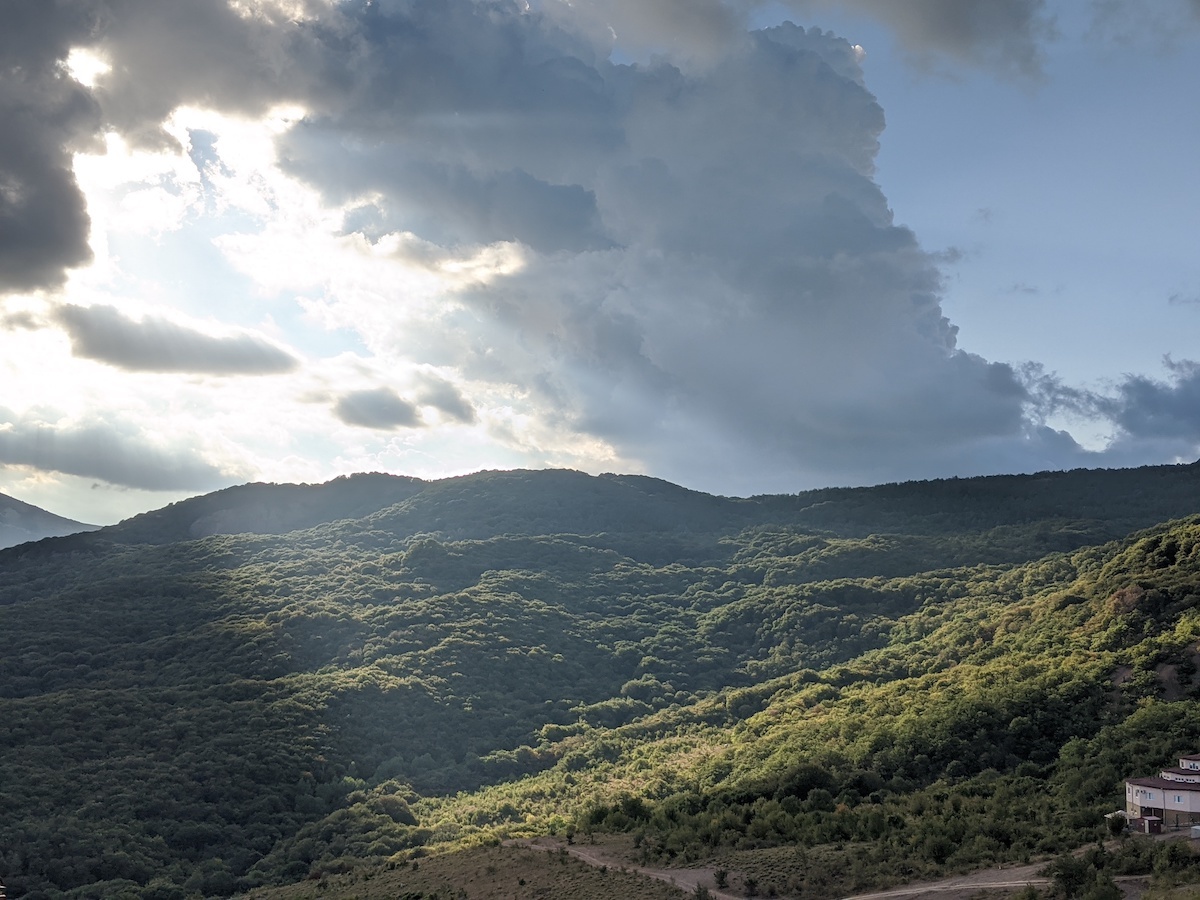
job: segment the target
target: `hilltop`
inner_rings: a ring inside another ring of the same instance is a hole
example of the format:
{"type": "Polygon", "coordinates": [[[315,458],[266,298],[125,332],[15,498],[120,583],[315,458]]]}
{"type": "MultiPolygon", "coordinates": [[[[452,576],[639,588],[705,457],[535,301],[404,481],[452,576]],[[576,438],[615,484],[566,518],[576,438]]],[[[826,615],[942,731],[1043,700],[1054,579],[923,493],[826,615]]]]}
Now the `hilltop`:
{"type": "Polygon", "coordinates": [[[0,551],[0,717],[4,723],[0,874],[12,897],[221,895],[379,864],[407,864],[418,854],[532,834],[626,834],[655,866],[702,860],[748,874],[778,891],[825,896],[972,865],[1025,859],[1094,840],[1127,772],[1152,768],[1200,742],[1196,603],[1200,569],[1200,470],[1180,466],[939,481],[748,498],[718,498],[645,477],[566,472],[492,472],[436,481],[363,474],[320,485],[248,485],[192,499],[105,529],[0,551]]]}
{"type": "Polygon", "coordinates": [[[49,537],[55,537],[93,530],[97,527],[56,515],[45,510],[0,493],[0,549],[49,537]]]}

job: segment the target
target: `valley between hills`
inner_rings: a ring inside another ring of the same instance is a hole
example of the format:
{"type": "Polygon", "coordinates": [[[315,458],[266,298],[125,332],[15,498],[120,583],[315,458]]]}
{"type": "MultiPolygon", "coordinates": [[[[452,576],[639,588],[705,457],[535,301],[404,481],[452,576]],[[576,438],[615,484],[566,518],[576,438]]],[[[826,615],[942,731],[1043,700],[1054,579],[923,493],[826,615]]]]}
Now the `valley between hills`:
{"type": "Polygon", "coordinates": [[[364,897],[683,897],[681,885],[645,881],[633,869],[705,871],[686,893],[835,898],[980,868],[1044,862],[1047,879],[1024,893],[1116,900],[1125,876],[1154,876],[1149,896],[1176,896],[1200,866],[1187,842],[1116,837],[1105,814],[1124,806],[1123,778],[1150,773],[1200,747],[1200,465],[932,481],[737,499],[699,494],[653,478],[558,471],[487,472],[436,481],[368,473],[318,485],[247,485],[184,501],[109,527],[0,550],[0,879],[15,898],[364,897]],[[587,865],[571,852],[590,847],[619,848],[627,865],[587,865]],[[559,840],[562,853],[520,843],[559,840]]]}

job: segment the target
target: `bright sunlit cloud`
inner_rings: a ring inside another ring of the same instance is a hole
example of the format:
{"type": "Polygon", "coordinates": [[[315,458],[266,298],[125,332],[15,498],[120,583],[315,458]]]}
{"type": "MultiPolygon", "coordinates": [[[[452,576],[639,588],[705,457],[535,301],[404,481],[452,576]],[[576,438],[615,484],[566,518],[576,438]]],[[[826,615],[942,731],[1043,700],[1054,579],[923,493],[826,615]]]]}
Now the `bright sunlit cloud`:
{"type": "Polygon", "coordinates": [[[65,62],[66,68],[71,77],[84,86],[89,88],[94,87],[98,78],[111,70],[111,64],[101,57],[86,48],[76,47],[70,51],[65,62]]]}

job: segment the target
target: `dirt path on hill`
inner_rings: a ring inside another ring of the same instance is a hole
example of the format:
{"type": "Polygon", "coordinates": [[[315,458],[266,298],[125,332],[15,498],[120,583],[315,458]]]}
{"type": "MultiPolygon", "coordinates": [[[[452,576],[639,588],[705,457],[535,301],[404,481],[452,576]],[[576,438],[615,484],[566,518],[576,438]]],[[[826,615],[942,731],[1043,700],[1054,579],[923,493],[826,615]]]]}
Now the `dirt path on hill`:
{"type": "MultiPolygon", "coordinates": [[[[895,898],[918,900],[927,896],[934,900],[967,900],[980,892],[993,890],[1014,892],[1028,885],[1044,887],[1052,881],[1038,874],[1052,860],[1046,859],[1036,863],[1004,866],[993,869],[982,869],[965,875],[914,883],[888,890],[854,895],[840,900],[891,900],[895,898]]],[[[1146,875],[1115,876],[1114,881],[1121,890],[1126,900],[1138,900],[1149,886],[1150,876],[1146,875]]],[[[1179,831],[1153,836],[1155,841],[1187,840],[1179,831]]],[[[1107,850],[1114,850],[1120,841],[1111,840],[1106,843],[1107,850]]],[[[1072,852],[1076,856],[1082,855],[1088,848],[1083,846],[1072,852]]]]}
{"type": "MultiPolygon", "coordinates": [[[[967,900],[985,891],[997,891],[1014,892],[1029,885],[1040,888],[1052,884],[1052,880],[1036,874],[1046,866],[1046,861],[1035,864],[995,869],[980,870],[966,875],[925,882],[914,883],[888,890],[854,895],[841,900],[892,900],[899,897],[914,900],[929,897],[938,900],[967,900]]],[[[1146,875],[1117,876],[1113,879],[1121,890],[1126,900],[1138,900],[1149,885],[1150,876],[1146,875]]]]}
{"type": "Polygon", "coordinates": [[[714,900],[744,900],[746,893],[715,887],[716,867],[702,866],[691,868],[662,868],[639,865],[631,862],[613,849],[600,844],[594,845],[566,844],[563,840],[546,837],[529,839],[517,839],[504,842],[515,846],[522,846],[554,852],[565,851],[570,855],[590,865],[622,869],[671,884],[687,892],[695,892],[699,886],[705,887],[714,900]]]}
{"type": "MultiPolygon", "coordinates": [[[[1050,861],[1044,860],[1036,863],[977,870],[968,874],[909,884],[886,890],[847,896],[840,900],[959,900],[970,900],[985,892],[1013,893],[1027,886],[1043,888],[1051,884],[1052,880],[1038,874],[1050,861]]],[[[505,844],[568,854],[590,865],[625,870],[671,884],[689,893],[703,885],[714,900],[744,900],[746,893],[730,887],[719,889],[714,886],[717,867],[667,868],[638,865],[626,858],[619,849],[601,844],[568,844],[560,839],[549,837],[507,840],[505,844]]],[[[1114,880],[1121,889],[1125,900],[1138,900],[1149,886],[1149,876],[1118,876],[1114,880]]],[[[734,872],[729,877],[741,879],[734,872]]]]}
{"type": "Polygon", "coordinates": [[[1038,874],[1048,863],[1044,861],[1033,864],[978,870],[968,874],[929,881],[912,883],[892,889],[855,895],[842,900],[889,900],[893,898],[919,898],[929,895],[936,895],[941,900],[958,900],[966,898],[985,890],[1018,890],[1028,885],[1042,887],[1050,884],[1051,880],[1038,874]]]}
{"type": "MultiPolygon", "coordinates": [[[[1037,863],[978,870],[969,874],[922,882],[911,883],[897,888],[848,896],[840,900],[958,900],[970,900],[987,891],[1012,893],[1027,886],[1044,888],[1053,881],[1038,874],[1047,864],[1047,860],[1037,863]]],[[[563,852],[592,866],[622,869],[668,883],[690,893],[703,885],[714,900],[744,900],[746,893],[732,888],[719,889],[714,885],[717,867],[667,868],[640,865],[630,862],[618,849],[600,844],[592,845],[567,844],[564,840],[548,837],[513,839],[503,843],[551,852],[563,852]]],[[[1127,900],[1138,900],[1149,885],[1149,876],[1118,876],[1115,880],[1127,900]]]]}

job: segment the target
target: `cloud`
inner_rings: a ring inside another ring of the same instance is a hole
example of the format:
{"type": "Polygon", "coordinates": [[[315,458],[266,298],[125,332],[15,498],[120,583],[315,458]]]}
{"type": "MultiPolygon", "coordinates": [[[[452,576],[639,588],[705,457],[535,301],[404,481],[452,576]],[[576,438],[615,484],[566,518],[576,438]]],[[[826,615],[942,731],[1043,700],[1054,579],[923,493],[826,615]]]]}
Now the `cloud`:
{"type": "MultiPolygon", "coordinates": [[[[393,28],[401,17],[380,13],[394,3],[259,0],[235,4],[219,0],[86,0],[68,5],[15,0],[6,6],[4,35],[0,37],[0,65],[7,74],[0,91],[0,115],[7,126],[0,135],[0,292],[61,287],[68,269],[91,260],[85,202],[71,169],[73,152],[99,148],[101,131],[115,129],[135,148],[173,147],[177,140],[162,127],[174,109],[191,106],[254,118],[281,104],[300,103],[309,111],[309,127],[319,131],[323,112],[351,104],[368,116],[399,116],[431,110],[444,117],[516,103],[561,111],[585,98],[589,86],[573,82],[574,54],[544,53],[531,70],[540,73],[536,84],[505,80],[506,28],[460,28],[467,19],[486,21],[515,12],[508,3],[416,3],[426,18],[446,20],[438,29],[393,28]],[[90,88],[71,80],[65,65],[71,50],[83,48],[92,59],[120,63],[98,71],[90,88]],[[401,80],[385,86],[361,67],[375,65],[374,54],[397,54],[388,64],[401,80]],[[449,52],[476,62],[473,79],[461,79],[440,65],[449,52]],[[477,43],[447,48],[435,42],[470,35],[477,43]],[[454,94],[469,83],[471,95],[454,94]],[[434,70],[437,84],[425,79],[434,70]]],[[[488,241],[514,235],[538,248],[575,250],[606,245],[591,195],[576,184],[532,175],[518,160],[483,177],[464,159],[443,164],[425,157],[414,164],[391,148],[389,179],[409,179],[409,201],[445,210],[457,239],[488,241]]],[[[423,132],[414,131],[415,141],[435,136],[437,124],[422,118],[423,132]]],[[[552,126],[570,129],[571,115],[552,126]]]]}
{"type": "Polygon", "coordinates": [[[219,0],[83,0],[72,3],[4,0],[4,27],[0,36],[0,119],[5,125],[0,131],[0,293],[60,288],[69,270],[92,260],[86,203],[71,167],[75,151],[101,149],[101,132],[111,127],[140,147],[169,147],[176,142],[161,126],[175,108],[189,104],[253,116],[311,86],[305,47],[315,42],[308,24],[314,15],[330,11],[325,0],[261,1],[235,4],[219,0]],[[92,86],[73,81],[66,63],[72,49],[85,49],[94,60],[120,63],[97,73],[92,86]]]}
{"type": "MultiPolygon", "coordinates": [[[[983,440],[1028,448],[1027,393],[1013,369],[958,350],[955,331],[941,311],[938,260],[922,250],[912,232],[895,224],[886,199],[872,177],[884,114],[864,85],[853,45],[826,32],[786,25],[749,34],[704,66],[686,71],[666,61],[626,67],[584,50],[558,20],[452,0],[448,3],[341,7],[362,37],[346,102],[280,139],[286,166],[338,204],[368,193],[396,229],[447,248],[503,240],[523,244],[522,264],[508,274],[453,292],[443,317],[362,333],[371,349],[386,354],[397,340],[425,355],[414,362],[456,368],[472,381],[519,387],[535,414],[566,432],[590,434],[653,471],[693,483],[713,484],[729,465],[701,448],[721,446],[744,467],[761,458],[796,478],[894,477],[925,470],[929,455],[975,457],[983,440]],[[425,171],[468,169],[476,186],[497,183],[519,168],[531,181],[587,198],[588,216],[562,218],[555,193],[532,191],[509,198],[529,227],[496,219],[489,205],[431,202],[425,171]]],[[[346,309],[342,322],[367,318],[367,310],[346,309]]]]}
{"type": "Polygon", "coordinates": [[[908,0],[898,3],[887,0],[784,0],[787,6],[800,12],[812,14],[833,6],[845,7],[877,19],[891,29],[916,62],[923,66],[934,66],[943,60],[1025,76],[1040,75],[1043,55],[1042,45],[1056,36],[1055,20],[1048,12],[1044,0],[908,0]]]}
{"type": "Polygon", "coordinates": [[[91,146],[100,122],[99,109],[85,89],[68,77],[62,64],[73,41],[86,36],[90,17],[80,8],[34,0],[15,0],[5,4],[3,34],[0,38],[0,68],[6,73],[0,83],[0,168],[0,293],[58,287],[64,281],[65,269],[91,260],[88,238],[89,223],[84,198],[72,171],[72,152],[91,146]]]}
{"type": "MultiPolygon", "coordinates": [[[[319,17],[337,18],[326,0],[250,0],[241,4],[220,0],[127,0],[103,4],[93,1],[92,5],[106,10],[84,44],[101,58],[120,62],[98,78],[94,92],[108,123],[141,146],[172,146],[175,141],[160,126],[175,108],[188,105],[252,117],[259,117],[271,107],[305,94],[316,96],[319,83],[312,74],[310,48],[314,46],[319,17]]],[[[323,71],[320,75],[337,79],[336,71],[323,71]]]]}
{"type": "Polygon", "coordinates": [[[1169,374],[1165,381],[1138,375],[1127,376],[1117,387],[1114,395],[1093,398],[1096,408],[1119,428],[1127,439],[1166,439],[1188,441],[1194,448],[1200,445],[1200,363],[1189,360],[1175,361],[1168,358],[1164,361],[1169,374]]]}
{"type": "MultiPolygon", "coordinates": [[[[1055,22],[1044,0],[907,0],[901,4],[890,0],[783,0],[778,4],[802,21],[819,23],[824,9],[851,10],[887,25],[917,64],[928,68],[947,62],[1032,77],[1040,74],[1045,43],[1056,36],[1055,22]]],[[[747,14],[766,4],[759,0],[583,0],[572,5],[573,21],[564,22],[565,28],[587,28],[599,43],[607,32],[626,52],[665,54],[677,63],[708,65],[743,39],[747,14]]],[[[559,8],[560,21],[568,18],[559,8]]],[[[548,11],[558,7],[548,3],[548,11]]]]}
{"type": "Polygon", "coordinates": [[[53,421],[33,412],[22,416],[0,407],[0,463],[35,468],[101,480],[116,485],[149,490],[210,490],[229,483],[230,477],[185,444],[165,445],[155,441],[138,426],[114,420],[53,421]]]}
{"type": "MultiPolygon", "coordinates": [[[[450,384],[415,386],[409,400],[387,390],[345,393],[334,408],[343,422],[383,430],[420,425],[417,405],[432,406],[451,422],[477,422],[485,396],[513,404],[511,414],[570,437],[594,438],[636,464],[683,479],[707,479],[719,464],[695,449],[728,441],[732,458],[762,459],[810,478],[845,477],[863,460],[891,477],[917,470],[930,446],[969,455],[979,435],[1023,441],[1025,397],[1010,370],[961,352],[940,306],[939,261],[895,222],[872,176],[883,114],[865,86],[854,46],[828,33],[789,25],[748,35],[735,15],[713,7],[700,29],[709,48],[701,64],[685,55],[622,66],[607,58],[611,46],[557,5],[553,17],[505,3],[343,3],[327,8],[320,22],[227,14],[227,10],[168,2],[136,22],[115,15],[94,38],[97,54],[124,62],[97,80],[96,95],[110,120],[151,142],[163,111],[189,99],[249,114],[290,98],[310,111],[278,144],[285,168],[321,191],[327,203],[354,208],[344,227],[378,252],[398,235],[423,250],[428,273],[511,246],[512,270],[446,286],[436,314],[413,320],[403,288],[328,292],[321,300],[380,357],[452,371],[475,392],[470,399],[450,384]],[[180,49],[179,72],[171,69],[178,36],[154,34],[187,20],[186,39],[202,49],[227,33],[240,52],[229,73],[206,73],[204,52],[180,49]]],[[[295,363],[286,353],[249,335],[214,338],[156,318],[135,321],[109,307],[62,307],[59,316],[78,353],[129,369],[220,372],[282,371],[295,363]]],[[[624,28],[658,42],[651,20],[669,7],[615,3],[587,7],[626,17],[624,28]]]]}
{"type": "Polygon", "coordinates": [[[642,56],[665,53],[678,62],[706,65],[723,55],[731,45],[744,37],[745,11],[754,4],[705,0],[585,0],[566,9],[554,3],[545,4],[544,11],[566,29],[585,32],[601,48],[617,41],[624,52],[642,56]]]}
{"type": "MultiPolygon", "coordinates": [[[[213,243],[266,288],[307,291],[301,302],[325,322],[352,328],[375,359],[398,363],[393,371],[445,371],[451,380],[416,379],[403,397],[390,388],[321,393],[342,423],[380,431],[424,427],[420,406],[550,456],[584,445],[674,480],[710,487],[774,488],[1032,468],[1091,457],[1040,413],[1052,392],[1010,367],[963,351],[941,305],[943,257],[925,251],[912,231],[897,225],[873,173],[885,116],[864,83],[859,49],[829,32],[787,24],[749,33],[743,26],[753,0],[588,0],[527,4],[497,0],[369,0],[225,3],[221,0],[108,0],[86,30],[51,15],[40,53],[51,70],[74,42],[115,64],[89,92],[67,82],[54,88],[83,109],[67,128],[38,137],[61,152],[104,122],[138,145],[167,144],[162,121],[182,103],[253,118],[281,103],[296,103],[305,113],[275,140],[280,168],[318,194],[327,208],[290,231],[279,204],[244,205],[255,221],[213,243]],[[337,244],[345,270],[317,251],[337,244]]],[[[919,62],[948,60],[1033,76],[1054,24],[1038,0],[843,0],[856,11],[881,19],[919,62]]],[[[286,372],[297,364],[289,353],[250,333],[211,336],[158,316],[134,320],[113,307],[61,305],[55,315],[78,354],[128,370],[233,373],[286,372]]],[[[40,233],[52,261],[33,281],[51,285],[74,257],[62,236],[40,233]]],[[[214,190],[222,150],[218,140],[205,155],[206,190],[214,190]]],[[[815,17],[833,0],[791,0],[790,8],[815,17]]]]}
{"type": "Polygon", "coordinates": [[[140,320],[129,318],[114,307],[105,305],[83,306],[65,304],[56,308],[53,317],[70,335],[74,355],[103,362],[128,371],[187,372],[221,375],[249,374],[253,375],[274,374],[291,371],[298,365],[297,358],[257,335],[242,333],[214,336],[159,317],[148,316],[140,320]]]}
{"type": "Polygon", "coordinates": [[[1088,37],[1120,45],[1145,47],[1159,53],[1178,49],[1181,37],[1193,31],[1200,23],[1200,0],[1162,0],[1158,2],[1133,4],[1116,0],[1092,0],[1090,7],[1092,19],[1088,37]]]}
{"type": "MultiPolygon", "coordinates": [[[[0,292],[59,287],[68,269],[90,261],[86,204],[72,171],[72,153],[95,145],[103,128],[116,129],[136,146],[163,147],[175,142],[161,127],[173,109],[189,105],[254,117],[281,103],[302,103],[309,111],[307,128],[319,134],[332,120],[344,125],[347,105],[357,110],[362,138],[372,119],[384,127],[402,117],[413,127],[405,147],[388,141],[363,173],[343,173],[343,190],[357,190],[375,181],[407,182],[405,216],[423,207],[428,233],[439,223],[462,239],[485,241],[514,236],[539,249],[601,248],[609,240],[593,192],[574,178],[572,157],[544,165],[564,139],[583,152],[582,164],[621,138],[600,111],[615,101],[613,80],[596,77],[615,42],[625,54],[664,53],[678,64],[714,65],[746,41],[744,22],[758,0],[589,0],[573,5],[548,3],[527,14],[510,2],[387,2],[303,0],[228,3],[221,0],[86,0],[70,4],[10,0],[5,7],[5,35],[0,40],[0,65],[8,73],[0,90],[0,116],[7,126],[0,137],[0,292]],[[450,151],[465,130],[493,142],[482,168],[468,152],[437,162],[405,150],[434,140],[450,151]],[[113,64],[88,87],[71,80],[64,65],[72,48],[113,64]],[[523,165],[531,152],[537,164],[523,165]]],[[[946,58],[1026,72],[1037,70],[1040,45],[1054,30],[1040,0],[838,0],[888,24],[918,59],[946,58]]],[[[814,17],[833,0],[789,0],[797,14],[814,17]]],[[[848,60],[834,68],[843,76],[858,69],[848,60]]],[[[296,166],[315,160],[311,151],[296,166]]]]}
{"type": "Polygon", "coordinates": [[[1168,374],[1164,380],[1140,375],[1128,375],[1104,389],[1079,388],[1063,384],[1059,377],[1045,372],[1039,364],[1027,364],[1020,374],[1030,399],[1029,407],[1034,419],[1041,422],[1055,416],[1110,429],[1102,450],[1068,452],[1055,464],[1044,468],[1065,468],[1071,464],[1098,467],[1117,467],[1192,461],[1200,455],[1200,363],[1189,360],[1175,361],[1167,358],[1163,361],[1168,374]]]}
{"type": "Polygon", "coordinates": [[[420,403],[435,408],[451,420],[463,424],[473,424],[477,419],[477,411],[459,389],[446,380],[433,376],[426,376],[421,379],[422,384],[417,397],[420,403]]]}
{"type": "Polygon", "coordinates": [[[518,167],[481,176],[463,163],[448,164],[440,160],[414,158],[385,145],[374,153],[356,150],[362,168],[332,175],[342,133],[339,125],[310,118],[289,137],[289,169],[294,173],[323,185],[327,198],[335,203],[379,191],[390,200],[376,200],[373,223],[364,208],[358,211],[368,224],[366,230],[379,230],[380,218],[393,227],[416,231],[429,240],[446,242],[489,243],[513,239],[541,251],[578,251],[605,247],[611,243],[602,230],[594,194],[576,184],[556,184],[535,177],[518,167]],[[387,209],[403,202],[403,219],[387,209]]]}
{"type": "Polygon", "coordinates": [[[351,392],[339,397],[334,407],[334,413],[344,424],[379,430],[420,427],[422,423],[416,407],[389,388],[378,388],[351,392]]]}
{"type": "Polygon", "coordinates": [[[36,316],[28,310],[18,310],[16,312],[0,315],[0,328],[7,330],[36,330],[42,327],[44,323],[36,316]]]}
{"type": "Polygon", "coordinates": [[[1041,67],[1041,43],[1055,35],[1053,19],[1047,14],[1044,0],[919,0],[902,4],[891,3],[886,0],[851,0],[855,4],[895,29],[901,41],[918,55],[944,54],[963,62],[976,62],[1029,75],[1037,74],[1041,67]]]}
{"type": "Polygon", "coordinates": [[[1005,293],[1012,294],[1017,294],[1029,296],[1035,296],[1043,293],[1039,287],[1023,282],[1014,282],[1005,289],[1005,293]]]}

